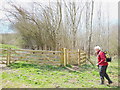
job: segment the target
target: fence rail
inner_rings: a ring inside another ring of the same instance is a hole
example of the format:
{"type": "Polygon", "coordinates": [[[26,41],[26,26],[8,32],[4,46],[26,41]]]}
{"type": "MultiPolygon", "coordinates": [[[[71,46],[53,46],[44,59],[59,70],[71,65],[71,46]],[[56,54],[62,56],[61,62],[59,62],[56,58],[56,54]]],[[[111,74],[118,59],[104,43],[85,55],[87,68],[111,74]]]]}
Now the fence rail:
{"type": "Polygon", "coordinates": [[[6,49],[0,49],[0,63],[6,63],[8,65],[13,62],[16,61],[23,61],[34,62],[38,63],[53,64],[57,64],[66,66],[68,64],[75,64],[80,65],[86,62],[86,54],[85,52],[80,50],[81,49],[75,50],[74,50],[63,48],[59,51],[55,51],[41,50],[34,50],[18,49],[13,49],[10,48],[6,49]]]}

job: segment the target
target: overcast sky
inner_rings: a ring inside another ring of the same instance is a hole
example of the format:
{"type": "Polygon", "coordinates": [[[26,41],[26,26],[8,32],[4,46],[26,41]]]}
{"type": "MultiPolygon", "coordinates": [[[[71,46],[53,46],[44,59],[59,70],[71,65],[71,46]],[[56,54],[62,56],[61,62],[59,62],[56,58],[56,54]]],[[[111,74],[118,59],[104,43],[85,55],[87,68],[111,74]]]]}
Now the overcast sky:
{"type": "MultiPolygon", "coordinates": [[[[30,2],[34,1],[43,3],[47,3],[50,1],[48,0],[0,0],[0,28],[0,33],[9,32],[14,32],[10,30],[9,27],[9,23],[3,23],[5,22],[1,20],[2,19],[5,17],[5,12],[1,11],[2,7],[6,7],[10,8],[6,3],[6,1],[14,1],[25,6],[26,4],[26,2],[30,2]]],[[[97,6],[98,4],[98,2],[102,2],[102,7],[106,13],[107,11],[108,13],[108,8],[106,7],[110,6],[109,7],[110,21],[113,23],[117,23],[118,21],[118,4],[119,0],[94,0],[95,2],[95,8],[99,7],[97,6]]],[[[58,1],[56,0],[49,0],[52,2],[58,1]]]]}

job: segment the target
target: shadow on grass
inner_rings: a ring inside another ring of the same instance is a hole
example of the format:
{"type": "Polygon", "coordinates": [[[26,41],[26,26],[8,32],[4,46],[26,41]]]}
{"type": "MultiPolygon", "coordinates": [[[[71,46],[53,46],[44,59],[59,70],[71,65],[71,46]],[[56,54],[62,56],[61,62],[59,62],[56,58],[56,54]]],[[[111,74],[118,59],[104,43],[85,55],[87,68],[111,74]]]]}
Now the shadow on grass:
{"type": "Polygon", "coordinates": [[[36,69],[49,70],[53,71],[56,70],[60,71],[65,70],[65,67],[58,66],[52,65],[47,65],[45,64],[41,65],[35,64],[31,64],[24,62],[20,62],[16,63],[13,63],[8,66],[9,67],[13,69],[22,68],[32,68],[36,69]]]}

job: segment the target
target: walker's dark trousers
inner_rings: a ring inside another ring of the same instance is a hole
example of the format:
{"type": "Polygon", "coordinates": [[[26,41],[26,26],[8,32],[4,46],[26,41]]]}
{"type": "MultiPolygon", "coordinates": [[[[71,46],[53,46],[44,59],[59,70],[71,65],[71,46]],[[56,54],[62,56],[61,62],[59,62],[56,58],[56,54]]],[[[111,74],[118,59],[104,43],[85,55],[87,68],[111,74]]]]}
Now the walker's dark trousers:
{"type": "Polygon", "coordinates": [[[99,71],[101,82],[101,84],[104,84],[104,77],[109,81],[107,82],[111,82],[111,81],[107,73],[106,74],[107,66],[99,66],[100,71],[99,71]]]}

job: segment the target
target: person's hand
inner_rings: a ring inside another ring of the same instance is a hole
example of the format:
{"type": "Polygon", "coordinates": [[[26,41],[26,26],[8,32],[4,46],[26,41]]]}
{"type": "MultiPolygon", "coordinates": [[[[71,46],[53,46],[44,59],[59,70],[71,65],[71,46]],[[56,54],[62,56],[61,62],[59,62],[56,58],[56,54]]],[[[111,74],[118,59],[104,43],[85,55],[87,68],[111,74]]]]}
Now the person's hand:
{"type": "Polygon", "coordinates": [[[97,64],[96,65],[99,69],[99,65],[97,64]]]}

